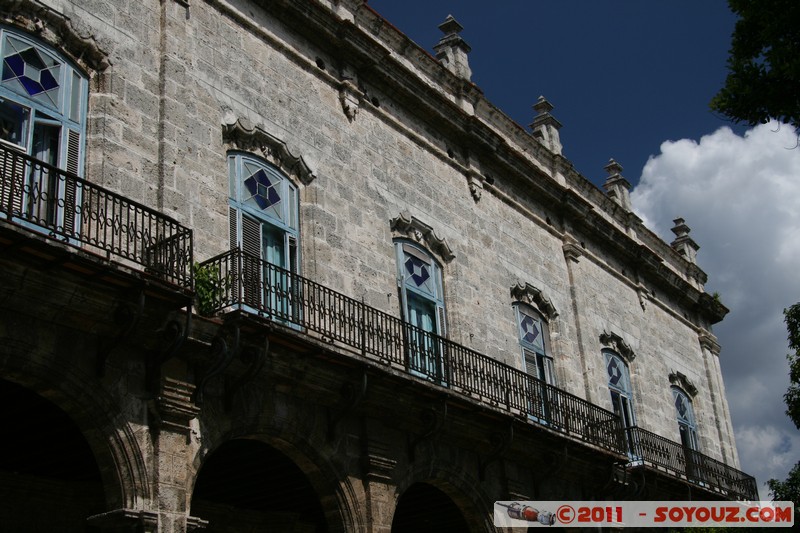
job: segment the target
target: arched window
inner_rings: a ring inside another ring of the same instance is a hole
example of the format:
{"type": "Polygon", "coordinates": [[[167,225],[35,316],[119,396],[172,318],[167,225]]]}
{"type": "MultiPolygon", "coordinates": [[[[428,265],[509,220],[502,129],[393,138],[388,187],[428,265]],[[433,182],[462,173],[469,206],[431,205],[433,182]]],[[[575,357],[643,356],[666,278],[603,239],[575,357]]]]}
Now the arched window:
{"type": "Polygon", "coordinates": [[[229,200],[230,241],[231,248],[240,248],[244,253],[243,272],[245,295],[245,301],[248,305],[271,312],[288,319],[292,298],[290,273],[298,273],[298,197],[296,187],[283,173],[265,161],[248,154],[235,152],[228,155],[230,181],[229,200]]]}
{"type": "MultiPolygon", "coordinates": [[[[0,26],[0,53],[3,59],[0,83],[0,148],[23,153],[51,165],[78,175],[82,174],[88,86],[87,77],[76,69],[63,55],[22,33],[0,26]]],[[[9,163],[4,166],[3,180],[15,180],[14,192],[8,187],[4,188],[2,202],[4,206],[11,206],[15,213],[24,213],[23,217],[47,225],[73,222],[56,220],[56,208],[59,200],[74,205],[76,201],[74,184],[70,182],[68,187],[49,172],[40,168],[14,171],[9,163]]],[[[68,207],[62,211],[65,217],[74,217],[74,210],[68,207]]]]}
{"type": "Polygon", "coordinates": [[[611,396],[612,405],[614,413],[620,417],[622,423],[626,428],[636,426],[635,421],[633,405],[632,391],[628,366],[618,354],[609,350],[603,351],[608,379],[608,385],[611,396]]]}
{"type": "Polygon", "coordinates": [[[550,353],[548,324],[543,319],[541,314],[527,305],[518,302],[515,306],[519,337],[524,367],[527,373],[549,384],[555,384],[555,376],[552,357],[550,353]]]}
{"type": "Polygon", "coordinates": [[[686,448],[695,451],[699,449],[695,420],[692,404],[690,399],[682,390],[677,387],[671,387],[677,418],[682,445],[686,448]]]}
{"type": "Polygon", "coordinates": [[[429,252],[412,242],[398,239],[395,243],[397,265],[398,283],[405,321],[409,324],[408,335],[409,342],[408,359],[409,370],[424,377],[438,381],[444,381],[445,373],[441,356],[442,352],[440,344],[436,336],[445,336],[445,313],[441,267],[429,252]]]}

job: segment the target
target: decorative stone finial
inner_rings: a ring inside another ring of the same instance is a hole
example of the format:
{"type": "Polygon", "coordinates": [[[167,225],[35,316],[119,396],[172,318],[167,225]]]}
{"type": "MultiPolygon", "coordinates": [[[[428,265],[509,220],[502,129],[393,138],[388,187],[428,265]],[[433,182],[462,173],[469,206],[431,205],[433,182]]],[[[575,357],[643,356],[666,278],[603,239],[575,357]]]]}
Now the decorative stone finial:
{"type": "Polygon", "coordinates": [[[631,185],[621,174],[623,167],[612,158],[604,168],[609,174],[604,184],[604,188],[611,199],[627,211],[632,211],[632,207],[630,199],[630,193],[631,185]]]}
{"type": "Polygon", "coordinates": [[[673,220],[675,226],[670,230],[676,235],[676,239],[671,243],[671,247],[684,257],[689,262],[696,264],[696,257],[699,246],[689,235],[691,230],[686,224],[684,219],[679,217],[673,220]]]}
{"type": "Polygon", "coordinates": [[[560,155],[562,152],[562,146],[560,141],[559,130],[562,126],[560,122],[554,118],[550,112],[554,109],[554,106],[541,95],[532,107],[538,114],[530,125],[534,136],[543,144],[553,152],[560,155]]]}
{"type": "Polygon", "coordinates": [[[455,75],[468,81],[471,79],[471,71],[468,60],[468,54],[472,49],[459,34],[464,29],[450,14],[446,19],[438,28],[445,34],[434,47],[437,59],[441,61],[443,65],[455,75]]]}

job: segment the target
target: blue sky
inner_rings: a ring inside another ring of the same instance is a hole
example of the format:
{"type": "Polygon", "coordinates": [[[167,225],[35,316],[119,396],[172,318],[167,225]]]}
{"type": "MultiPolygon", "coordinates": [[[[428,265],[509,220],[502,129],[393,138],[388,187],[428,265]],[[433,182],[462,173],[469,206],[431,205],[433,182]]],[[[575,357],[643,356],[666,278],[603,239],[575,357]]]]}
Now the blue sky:
{"type": "Polygon", "coordinates": [[[730,122],[709,112],[708,102],[724,82],[730,37],[736,19],[723,0],[675,0],[669,1],[615,0],[510,0],[491,2],[475,0],[369,0],[368,5],[429,52],[443,34],[437,27],[451,13],[464,28],[461,35],[472,48],[469,58],[474,81],[490,101],[521,125],[528,126],[536,113],[530,108],[542,94],[555,106],[553,114],[563,125],[561,136],[565,155],[583,175],[600,185],[606,176],[603,168],[611,156],[624,166],[627,180],[635,182],[649,155],[656,154],[662,141],[698,137],[730,122]]]}
{"type": "Polygon", "coordinates": [[[730,39],[736,20],[724,0],[501,0],[489,3],[484,0],[369,0],[368,5],[429,52],[442,35],[437,26],[451,13],[464,28],[461,35],[472,48],[469,57],[473,81],[494,104],[522,126],[529,125],[535,114],[531,107],[542,94],[555,106],[553,114],[562,124],[563,153],[581,173],[600,187],[607,175],[603,168],[611,156],[624,166],[623,175],[633,184],[632,199],[635,211],[650,228],[669,242],[674,237],[669,230],[675,217],[684,217],[701,247],[697,263],[710,275],[706,290],[719,293],[731,312],[714,330],[722,346],[721,362],[742,469],[758,478],[762,499],[768,499],[764,482],[771,477],[783,479],[800,456],[800,434],[785,414],[783,395],[788,385],[787,346],[782,310],[800,299],[800,279],[795,272],[800,260],[800,158],[795,132],[785,125],[771,123],[751,129],[735,125],[709,111],[708,103],[724,82],[730,39]]]}

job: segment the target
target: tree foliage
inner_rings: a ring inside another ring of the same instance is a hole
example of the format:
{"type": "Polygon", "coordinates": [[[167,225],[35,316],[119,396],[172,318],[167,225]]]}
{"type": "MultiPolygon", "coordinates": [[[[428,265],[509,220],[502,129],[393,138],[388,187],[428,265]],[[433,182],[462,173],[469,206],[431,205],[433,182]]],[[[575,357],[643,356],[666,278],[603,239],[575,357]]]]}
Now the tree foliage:
{"type": "Polygon", "coordinates": [[[789,347],[794,353],[788,353],[790,385],[784,396],[784,400],[787,406],[786,413],[798,429],[800,429],[800,303],[796,303],[788,309],[784,309],[785,321],[787,326],[789,347]]]}
{"type": "Polygon", "coordinates": [[[800,508],[800,462],[797,462],[789,474],[785,481],[779,481],[775,479],[770,479],[767,483],[770,493],[774,501],[790,501],[794,503],[795,509],[800,508]]]}
{"type": "Polygon", "coordinates": [[[742,122],[751,125],[766,122],[772,118],[788,123],[800,131],[800,46],[800,3],[796,0],[729,0],[730,9],[740,17],[735,26],[728,62],[729,73],[725,85],[711,101],[711,109],[727,116],[737,123],[742,122]]]}
{"type": "MultiPolygon", "coordinates": [[[[784,400],[787,406],[786,413],[796,426],[800,430],[800,303],[796,303],[789,308],[784,310],[785,321],[787,326],[789,348],[794,352],[787,355],[790,369],[789,373],[790,385],[784,396],[784,400]]],[[[796,509],[800,508],[800,462],[797,462],[784,482],[772,478],[766,482],[774,501],[793,501],[796,509]]]]}

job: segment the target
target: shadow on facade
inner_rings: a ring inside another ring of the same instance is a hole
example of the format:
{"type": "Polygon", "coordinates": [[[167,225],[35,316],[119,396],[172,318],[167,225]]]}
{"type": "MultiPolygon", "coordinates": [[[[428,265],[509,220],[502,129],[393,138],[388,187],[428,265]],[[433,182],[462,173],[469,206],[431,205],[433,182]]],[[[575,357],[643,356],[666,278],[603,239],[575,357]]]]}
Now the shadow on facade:
{"type": "Polygon", "coordinates": [[[255,440],[239,439],[224,443],[207,458],[198,475],[192,499],[191,511],[193,515],[209,521],[208,532],[273,531],[286,531],[323,533],[329,531],[319,499],[306,477],[298,466],[282,453],[266,444],[255,440]]]}
{"type": "Polygon", "coordinates": [[[105,511],[105,500],[100,471],[92,451],[80,430],[66,413],[46,399],[19,385],[0,379],[0,403],[3,407],[0,417],[4,434],[0,441],[0,522],[4,531],[43,531],[78,532],[87,531],[86,517],[105,511]]]}

